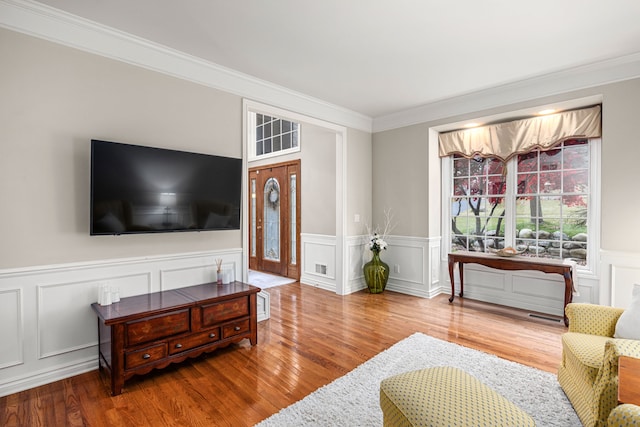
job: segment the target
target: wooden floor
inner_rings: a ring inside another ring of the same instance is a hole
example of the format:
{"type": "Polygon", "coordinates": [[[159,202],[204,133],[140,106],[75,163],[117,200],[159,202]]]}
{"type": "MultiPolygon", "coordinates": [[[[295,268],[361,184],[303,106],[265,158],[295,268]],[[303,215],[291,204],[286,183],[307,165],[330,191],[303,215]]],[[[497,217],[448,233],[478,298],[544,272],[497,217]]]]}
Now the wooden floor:
{"type": "Polygon", "coordinates": [[[267,289],[271,296],[271,318],[259,324],[259,344],[251,347],[248,340],[213,353],[127,382],[122,395],[110,397],[105,379],[95,371],[5,397],[0,398],[0,426],[251,426],[304,397],[320,387],[345,374],[383,350],[417,331],[551,372],[556,372],[561,356],[560,336],[567,330],[562,323],[532,318],[522,311],[458,298],[450,305],[445,294],[429,300],[387,291],[383,294],[372,295],[364,291],[344,296],[296,283],[267,289]]]}

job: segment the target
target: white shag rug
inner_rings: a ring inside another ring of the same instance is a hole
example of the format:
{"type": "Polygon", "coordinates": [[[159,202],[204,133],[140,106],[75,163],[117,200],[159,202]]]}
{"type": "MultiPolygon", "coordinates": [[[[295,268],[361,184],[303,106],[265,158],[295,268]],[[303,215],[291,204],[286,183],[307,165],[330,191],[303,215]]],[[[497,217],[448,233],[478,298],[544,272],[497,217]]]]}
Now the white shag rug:
{"type": "Polygon", "coordinates": [[[257,424],[256,427],[347,426],[382,426],[382,412],[379,405],[379,386],[382,379],[399,373],[436,366],[454,366],[460,368],[495,390],[531,415],[538,427],[555,426],[581,426],[579,419],[558,383],[555,374],[543,371],[503,359],[496,356],[437,339],[420,333],[415,333],[372,358],[347,374],[320,388],[306,397],[257,424]]]}
{"type": "Polygon", "coordinates": [[[248,283],[255,286],[265,289],[271,287],[278,286],[295,282],[295,280],[290,278],[270,274],[256,271],[253,270],[249,270],[248,275],[248,283]]]}

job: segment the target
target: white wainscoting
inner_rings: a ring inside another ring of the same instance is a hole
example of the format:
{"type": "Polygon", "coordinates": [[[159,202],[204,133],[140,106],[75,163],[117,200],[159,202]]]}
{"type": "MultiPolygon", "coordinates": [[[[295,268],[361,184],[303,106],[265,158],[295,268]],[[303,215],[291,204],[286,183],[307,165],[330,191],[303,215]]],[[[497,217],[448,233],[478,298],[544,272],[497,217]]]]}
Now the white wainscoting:
{"type": "MultiPolygon", "coordinates": [[[[58,265],[5,270],[0,270],[0,343],[0,397],[98,368],[97,331],[97,317],[89,306],[96,301],[100,283],[119,288],[122,297],[178,288],[213,281],[215,270],[215,259],[223,258],[223,268],[233,269],[236,278],[242,278],[242,249],[217,251],[58,265]]],[[[269,315],[269,294],[261,291],[258,295],[258,321],[265,320],[269,315]]]]}
{"type": "MultiPolygon", "coordinates": [[[[386,289],[407,294],[430,298],[447,290],[441,287],[440,274],[440,238],[435,239],[400,236],[387,236],[389,248],[381,254],[382,259],[390,266],[390,276],[386,289]]],[[[336,269],[336,236],[309,234],[301,234],[303,267],[300,282],[334,292],[337,288],[335,273],[336,269]],[[326,274],[321,273],[322,267],[326,265],[326,274]]],[[[344,293],[347,294],[366,289],[362,268],[372,257],[367,247],[368,236],[348,236],[346,240],[347,264],[344,268],[348,271],[347,282],[344,287],[344,293]]]]}
{"type": "MultiPolygon", "coordinates": [[[[390,268],[389,280],[386,289],[411,295],[430,298],[442,292],[440,277],[440,238],[424,238],[401,236],[387,236],[386,240],[389,245],[388,249],[381,253],[382,260],[388,264],[390,268]]],[[[368,242],[368,236],[353,236],[347,239],[349,281],[346,293],[352,293],[366,288],[362,269],[363,265],[371,259],[371,253],[367,246],[368,242]]]]}
{"type": "Polygon", "coordinates": [[[315,286],[329,291],[336,292],[337,287],[336,278],[336,265],[337,259],[336,236],[301,233],[301,248],[302,268],[300,282],[303,284],[315,286]]]}
{"type": "Polygon", "coordinates": [[[389,266],[390,272],[387,290],[423,297],[430,298],[441,293],[439,272],[440,268],[439,262],[440,256],[440,239],[399,236],[388,236],[386,240],[389,245],[388,249],[380,255],[389,266]]]}
{"type": "Polygon", "coordinates": [[[601,251],[601,288],[599,303],[603,305],[609,305],[621,308],[627,308],[629,305],[634,284],[640,284],[640,253],[605,251],[601,251]]]}

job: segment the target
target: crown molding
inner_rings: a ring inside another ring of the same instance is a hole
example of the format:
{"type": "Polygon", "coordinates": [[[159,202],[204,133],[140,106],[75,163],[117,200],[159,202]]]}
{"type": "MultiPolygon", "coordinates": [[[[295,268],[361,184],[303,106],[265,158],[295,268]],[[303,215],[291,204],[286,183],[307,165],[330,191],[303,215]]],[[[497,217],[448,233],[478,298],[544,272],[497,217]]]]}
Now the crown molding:
{"type": "Polygon", "coordinates": [[[640,77],[640,53],[630,55],[573,68],[483,90],[426,104],[418,107],[375,118],[373,122],[373,133],[443,119],[454,116],[476,112],[511,104],[528,101],[601,85],[640,77]]]}
{"type": "Polygon", "coordinates": [[[221,66],[147,40],[68,13],[34,1],[26,0],[0,0],[0,27],[43,39],[196,83],[260,102],[293,111],[340,125],[368,132],[372,130],[372,118],[361,114],[221,66]]]}

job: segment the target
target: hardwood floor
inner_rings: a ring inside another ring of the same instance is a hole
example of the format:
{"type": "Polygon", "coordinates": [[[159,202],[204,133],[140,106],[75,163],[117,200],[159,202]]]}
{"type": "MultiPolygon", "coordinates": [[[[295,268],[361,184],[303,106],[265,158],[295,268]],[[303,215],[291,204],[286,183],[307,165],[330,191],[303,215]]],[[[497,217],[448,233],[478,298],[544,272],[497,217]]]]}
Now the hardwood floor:
{"type": "Polygon", "coordinates": [[[450,305],[446,295],[425,299],[389,292],[372,296],[365,291],[345,296],[295,283],[267,289],[271,296],[271,318],[259,324],[258,345],[251,347],[247,339],[241,343],[125,383],[124,394],[111,398],[106,380],[97,370],[33,389],[0,398],[0,425],[12,426],[251,426],[283,408],[301,399],[318,388],[345,374],[383,350],[416,331],[555,373],[561,357],[560,335],[567,330],[562,323],[532,318],[524,311],[458,298],[450,305]]]}

